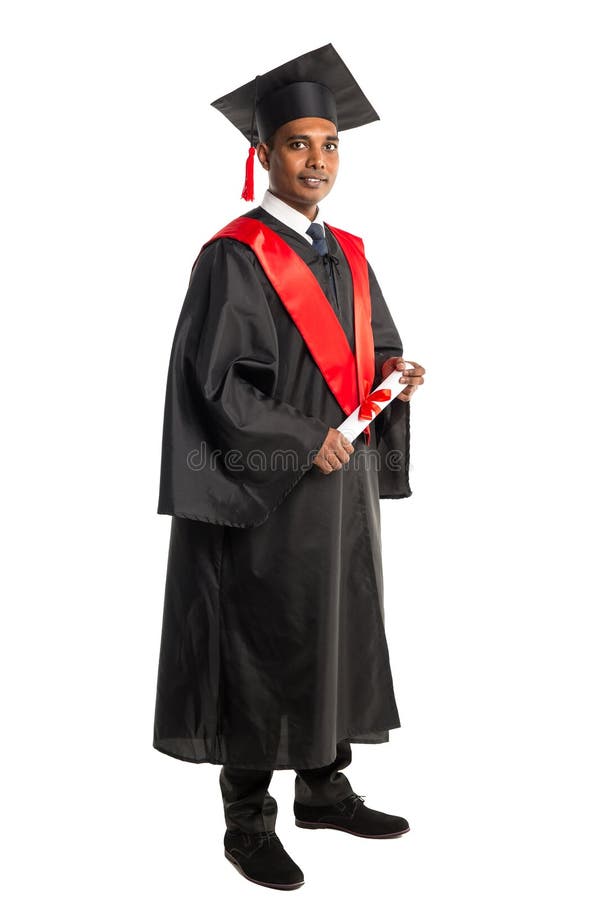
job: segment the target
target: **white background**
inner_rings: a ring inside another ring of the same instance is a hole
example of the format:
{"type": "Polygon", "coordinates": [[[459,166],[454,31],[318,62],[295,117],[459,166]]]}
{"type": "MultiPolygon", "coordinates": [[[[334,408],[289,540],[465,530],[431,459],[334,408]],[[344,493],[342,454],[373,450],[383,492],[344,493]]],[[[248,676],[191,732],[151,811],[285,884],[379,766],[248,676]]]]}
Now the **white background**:
{"type": "MultiPolygon", "coordinates": [[[[332,41],[382,118],[379,122],[342,134],[340,175],[323,208],[327,222],[360,234],[411,358],[427,366],[427,382],[412,399],[412,498],[382,501],[387,631],[402,726],[384,746],[355,745],[350,778],[369,806],[407,816],[412,831],[398,841],[369,841],[331,831],[307,832],[292,825],[293,772],[275,772],[271,788],[279,803],[278,833],[306,875],[305,896],[398,892],[405,900],[598,897],[598,632],[596,628],[597,390],[596,372],[599,218],[598,30],[593,2],[453,2],[285,4],[173,2],[52,2],[5,6],[0,25],[2,92],[2,295],[3,477],[2,804],[8,827],[2,877],[12,881],[7,897],[190,898],[222,889],[253,897],[266,890],[244,881],[222,855],[224,823],[216,766],[186,764],[151,748],[156,677],[170,518],[156,515],[164,391],[172,335],[200,244],[249,206],[239,199],[248,143],[209,102],[271,67],[332,41]]],[[[257,165],[257,198],[268,185],[257,165]]]]}

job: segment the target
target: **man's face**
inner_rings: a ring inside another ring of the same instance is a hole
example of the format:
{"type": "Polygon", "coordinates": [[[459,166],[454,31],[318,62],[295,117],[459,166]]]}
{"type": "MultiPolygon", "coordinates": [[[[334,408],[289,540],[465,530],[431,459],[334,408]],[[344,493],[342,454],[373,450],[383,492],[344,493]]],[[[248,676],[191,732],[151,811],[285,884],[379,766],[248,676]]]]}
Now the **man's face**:
{"type": "Polygon", "coordinates": [[[338,148],[339,140],[335,125],[327,119],[314,117],[306,117],[293,120],[281,126],[272,136],[272,150],[264,143],[258,143],[257,154],[263,167],[269,171],[269,189],[278,197],[303,214],[313,217],[316,205],[330,192],[335,182],[339,165],[338,148]]]}

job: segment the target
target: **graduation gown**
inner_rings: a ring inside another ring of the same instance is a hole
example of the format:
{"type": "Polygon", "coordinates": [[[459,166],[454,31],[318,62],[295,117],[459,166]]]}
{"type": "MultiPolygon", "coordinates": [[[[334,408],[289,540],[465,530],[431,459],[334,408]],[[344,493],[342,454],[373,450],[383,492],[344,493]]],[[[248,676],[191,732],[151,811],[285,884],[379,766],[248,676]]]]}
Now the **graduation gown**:
{"type": "MultiPolygon", "coordinates": [[[[339,739],[371,744],[389,740],[389,729],[400,726],[385,636],[379,498],[409,496],[409,403],[395,400],[372,422],[370,445],[360,434],[349,463],[327,476],[312,463],[328,432],[346,418],[294,322],[249,247],[234,238],[220,238],[205,246],[194,265],[172,345],[166,389],[158,512],[172,516],[157,680],[153,747],[178,759],[256,769],[303,769],[323,766],[335,759],[339,739]]],[[[354,352],[353,284],[349,265],[332,231],[326,227],[329,250],[338,262],[330,265],[298,234],[259,206],[244,215],[261,220],[292,248],[316,276],[354,352]]],[[[375,358],[374,389],[381,380],[381,364],[390,355],[402,355],[402,342],[370,265],[368,269],[375,358]]]]}

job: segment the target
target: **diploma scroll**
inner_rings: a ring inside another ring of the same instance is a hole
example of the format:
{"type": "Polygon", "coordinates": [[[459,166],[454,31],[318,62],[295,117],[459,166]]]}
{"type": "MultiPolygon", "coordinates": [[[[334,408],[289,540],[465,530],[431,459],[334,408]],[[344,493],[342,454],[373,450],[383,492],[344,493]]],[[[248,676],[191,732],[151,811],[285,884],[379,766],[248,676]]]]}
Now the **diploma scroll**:
{"type": "Polygon", "coordinates": [[[411,372],[411,368],[402,370],[395,370],[380,383],[378,387],[365,398],[362,403],[336,428],[352,443],[387,405],[401,393],[407,385],[399,380],[411,372]]]}

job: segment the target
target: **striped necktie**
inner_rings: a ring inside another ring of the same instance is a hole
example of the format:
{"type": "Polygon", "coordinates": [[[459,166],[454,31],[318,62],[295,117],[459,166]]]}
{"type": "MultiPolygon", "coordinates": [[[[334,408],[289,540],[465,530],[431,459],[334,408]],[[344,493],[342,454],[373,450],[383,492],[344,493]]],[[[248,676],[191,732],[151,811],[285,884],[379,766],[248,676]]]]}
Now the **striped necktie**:
{"type": "Polygon", "coordinates": [[[312,239],[314,249],[323,258],[323,262],[327,265],[329,280],[333,297],[335,301],[335,304],[339,311],[339,305],[333,270],[332,258],[328,253],[328,247],[323,227],[320,223],[312,222],[306,232],[312,239]]]}
{"type": "Polygon", "coordinates": [[[323,227],[320,223],[312,222],[306,232],[312,239],[313,245],[318,253],[322,256],[328,253],[328,248],[323,227]]]}

